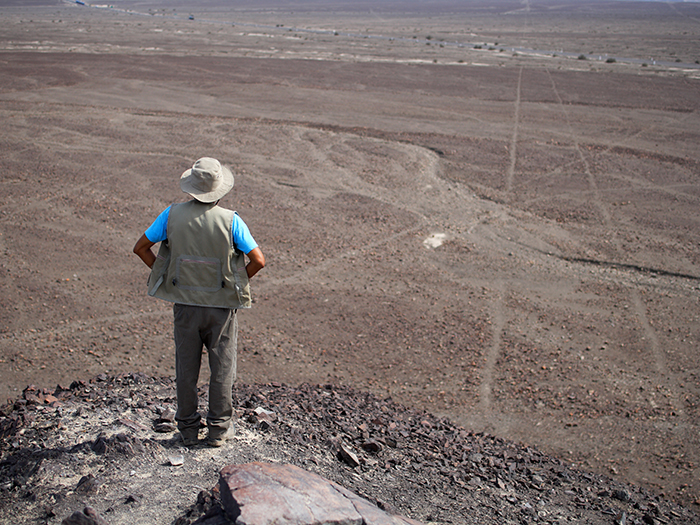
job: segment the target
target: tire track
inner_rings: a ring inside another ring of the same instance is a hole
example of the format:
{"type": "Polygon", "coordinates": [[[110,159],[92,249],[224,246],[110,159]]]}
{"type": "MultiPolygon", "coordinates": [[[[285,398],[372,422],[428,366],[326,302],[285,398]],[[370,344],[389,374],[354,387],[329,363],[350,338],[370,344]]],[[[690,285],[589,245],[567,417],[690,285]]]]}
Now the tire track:
{"type": "MultiPolygon", "coordinates": [[[[550,171],[541,173],[541,174],[528,179],[527,180],[517,184],[514,184],[514,188],[518,188],[522,187],[531,186],[535,183],[539,182],[542,180],[547,180],[552,177],[558,175],[562,175],[568,167],[569,168],[575,164],[575,160],[561,165],[557,167],[550,171]]],[[[527,203],[531,201],[519,201],[519,204],[527,203]]],[[[546,198],[547,197],[543,196],[536,199],[546,198]]]]}
{"type": "Polygon", "coordinates": [[[678,8],[670,1],[665,1],[666,5],[672,9],[675,13],[684,18],[685,18],[698,22],[700,22],[700,18],[693,17],[685,14],[678,10],[678,8]]]}
{"type": "Polygon", "coordinates": [[[647,308],[643,302],[638,290],[634,288],[630,288],[632,301],[634,305],[636,315],[641,325],[646,340],[648,340],[654,362],[655,371],[658,379],[664,380],[665,386],[671,394],[672,409],[681,417],[685,416],[683,398],[675,386],[681,382],[668,368],[664,352],[662,350],[656,333],[648,317],[647,308]]]}
{"type": "MultiPolygon", "coordinates": [[[[684,189],[692,188],[691,183],[678,183],[661,186],[655,183],[639,178],[618,173],[610,173],[607,175],[614,179],[626,182],[638,189],[642,189],[666,194],[672,197],[680,198],[680,197],[695,201],[700,201],[700,196],[686,191],[681,191],[684,189]],[[680,188],[681,190],[676,190],[676,188],[680,188]]],[[[614,192],[616,190],[609,190],[610,192],[614,192]]]]}

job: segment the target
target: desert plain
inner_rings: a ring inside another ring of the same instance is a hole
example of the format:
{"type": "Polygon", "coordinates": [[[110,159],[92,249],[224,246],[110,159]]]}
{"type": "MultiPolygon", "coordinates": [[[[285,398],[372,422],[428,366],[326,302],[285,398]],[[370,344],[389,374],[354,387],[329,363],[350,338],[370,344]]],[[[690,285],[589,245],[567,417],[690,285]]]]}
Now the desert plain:
{"type": "Polygon", "coordinates": [[[170,305],[146,297],[147,269],[130,250],[138,238],[165,206],[185,199],[176,180],[200,156],[214,156],[232,167],[237,182],[222,204],[240,212],[267,257],[267,267],[253,280],[254,308],[239,313],[239,383],[343,384],[448,418],[467,428],[532,446],[583,468],[643,486],[696,510],[700,504],[700,154],[700,4],[664,2],[302,2],[114,2],[102,5],[39,1],[0,4],[0,399],[15,399],[28,384],[49,388],[98,375],[138,371],[167,377],[174,374],[170,305]]]}

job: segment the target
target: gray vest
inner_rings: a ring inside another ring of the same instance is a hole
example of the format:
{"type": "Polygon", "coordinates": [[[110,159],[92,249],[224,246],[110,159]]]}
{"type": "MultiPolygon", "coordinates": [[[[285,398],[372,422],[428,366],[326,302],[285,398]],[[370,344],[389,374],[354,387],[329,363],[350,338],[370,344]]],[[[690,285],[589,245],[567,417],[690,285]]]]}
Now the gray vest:
{"type": "Polygon", "coordinates": [[[233,211],[193,200],[185,203],[171,205],[167,228],[167,240],[162,242],[148,281],[148,295],[180,304],[219,307],[232,309],[251,308],[251,299],[244,254],[234,246],[232,237],[233,211]]]}

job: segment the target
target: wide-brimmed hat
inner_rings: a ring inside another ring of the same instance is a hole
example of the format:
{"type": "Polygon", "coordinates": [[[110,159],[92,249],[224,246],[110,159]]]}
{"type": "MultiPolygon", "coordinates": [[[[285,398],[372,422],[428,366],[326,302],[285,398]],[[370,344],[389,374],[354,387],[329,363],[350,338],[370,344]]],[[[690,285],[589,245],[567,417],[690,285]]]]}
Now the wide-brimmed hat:
{"type": "Polygon", "coordinates": [[[191,169],[186,170],[182,175],[180,181],[180,186],[182,190],[201,202],[205,203],[209,203],[217,201],[230,191],[234,184],[234,178],[232,172],[217,160],[209,157],[204,157],[197,160],[191,169]]]}

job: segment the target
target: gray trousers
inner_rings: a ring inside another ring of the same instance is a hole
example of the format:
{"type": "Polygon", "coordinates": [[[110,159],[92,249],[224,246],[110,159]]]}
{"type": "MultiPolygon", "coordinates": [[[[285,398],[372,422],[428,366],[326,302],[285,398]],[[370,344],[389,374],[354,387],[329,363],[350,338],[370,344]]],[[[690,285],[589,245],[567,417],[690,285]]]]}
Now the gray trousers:
{"type": "Polygon", "coordinates": [[[176,385],[178,406],[176,420],[181,433],[188,437],[197,435],[201,417],[198,411],[197,385],[199,374],[203,347],[207,348],[211,375],[209,389],[209,408],[206,420],[210,437],[215,438],[223,435],[230,426],[233,411],[232,402],[232,387],[236,376],[237,356],[237,321],[236,310],[220,308],[175,304],[173,308],[174,316],[174,337],[176,349],[176,385]]]}

